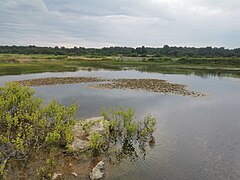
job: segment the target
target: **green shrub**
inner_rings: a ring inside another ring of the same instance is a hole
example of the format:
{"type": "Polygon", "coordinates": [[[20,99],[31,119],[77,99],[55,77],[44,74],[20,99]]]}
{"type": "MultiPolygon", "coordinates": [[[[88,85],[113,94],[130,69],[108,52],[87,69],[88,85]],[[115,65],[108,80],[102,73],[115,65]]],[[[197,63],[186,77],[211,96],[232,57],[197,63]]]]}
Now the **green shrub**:
{"type": "Polygon", "coordinates": [[[130,142],[127,144],[131,144],[131,142],[138,142],[139,144],[143,144],[143,142],[147,142],[152,140],[155,127],[156,123],[156,119],[154,118],[149,114],[145,117],[143,121],[137,121],[135,118],[135,113],[131,108],[124,110],[121,106],[117,111],[113,109],[110,110],[110,113],[107,113],[106,109],[103,109],[102,113],[100,114],[105,118],[103,119],[108,120],[108,124],[105,128],[107,133],[105,135],[105,141],[101,140],[102,141],[98,142],[98,147],[101,147],[101,142],[104,146],[106,142],[111,149],[111,145],[112,141],[114,147],[116,143],[122,145],[119,147],[124,148],[124,144],[126,144],[126,142],[130,142]]]}
{"type": "Polygon", "coordinates": [[[37,149],[63,146],[64,148],[71,142],[73,137],[72,133],[72,129],[75,125],[75,121],[73,117],[77,109],[75,103],[74,103],[68,108],[54,100],[49,105],[45,105],[42,99],[34,96],[34,91],[30,87],[21,85],[15,82],[13,83],[7,83],[4,87],[0,88],[0,142],[1,158],[0,156],[1,164],[1,174],[3,174],[3,170],[6,164],[6,160],[12,157],[20,154],[23,156],[28,156],[33,151],[37,149]]]}
{"type": "Polygon", "coordinates": [[[92,136],[91,137],[90,141],[89,142],[89,147],[94,150],[98,150],[100,147],[104,142],[103,136],[101,134],[94,132],[92,136]]]}
{"type": "Polygon", "coordinates": [[[103,152],[107,158],[108,157],[109,162],[113,164],[119,164],[124,159],[129,159],[130,161],[134,161],[141,155],[144,159],[146,155],[146,148],[149,147],[151,148],[154,147],[155,141],[153,134],[155,130],[156,119],[149,114],[142,120],[135,120],[135,112],[130,108],[125,110],[121,107],[117,110],[111,108],[109,113],[105,110],[107,109],[103,109],[101,114],[104,118],[103,122],[104,122],[105,133],[101,134],[95,133],[91,136],[91,139],[89,143],[89,147],[93,152],[92,156],[98,156],[103,152]]]}

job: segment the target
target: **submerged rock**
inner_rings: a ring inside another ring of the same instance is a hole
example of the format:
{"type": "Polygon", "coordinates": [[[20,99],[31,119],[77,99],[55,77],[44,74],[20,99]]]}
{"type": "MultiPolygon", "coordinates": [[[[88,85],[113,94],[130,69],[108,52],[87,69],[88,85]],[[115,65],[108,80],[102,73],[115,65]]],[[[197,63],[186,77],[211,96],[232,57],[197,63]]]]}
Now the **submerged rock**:
{"type": "Polygon", "coordinates": [[[92,169],[92,171],[89,176],[91,180],[95,180],[103,178],[104,172],[103,174],[104,163],[105,162],[101,161],[92,169]]]}

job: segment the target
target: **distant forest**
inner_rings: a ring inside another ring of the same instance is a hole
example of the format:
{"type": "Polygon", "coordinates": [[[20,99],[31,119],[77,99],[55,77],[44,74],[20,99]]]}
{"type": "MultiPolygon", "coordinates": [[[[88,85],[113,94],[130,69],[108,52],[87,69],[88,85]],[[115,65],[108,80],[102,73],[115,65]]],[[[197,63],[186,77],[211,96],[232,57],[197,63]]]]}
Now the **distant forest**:
{"type": "Polygon", "coordinates": [[[60,55],[79,56],[83,55],[102,56],[117,56],[142,57],[149,56],[160,57],[164,56],[173,57],[204,57],[208,58],[215,57],[240,57],[240,48],[234,49],[226,49],[223,47],[218,48],[216,47],[203,47],[199,48],[193,47],[171,47],[165,44],[162,48],[144,47],[145,46],[135,48],[127,47],[106,47],[99,49],[95,48],[73,47],[75,48],[55,47],[39,47],[32,45],[28,46],[0,46],[0,53],[3,54],[47,54],[60,55]]]}

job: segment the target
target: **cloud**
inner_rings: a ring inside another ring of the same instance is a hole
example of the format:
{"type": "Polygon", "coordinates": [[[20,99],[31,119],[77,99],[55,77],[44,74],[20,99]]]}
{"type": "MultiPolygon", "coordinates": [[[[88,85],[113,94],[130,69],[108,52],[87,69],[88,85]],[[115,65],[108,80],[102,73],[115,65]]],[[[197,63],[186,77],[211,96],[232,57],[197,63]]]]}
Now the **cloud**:
{"type": "Polygon", "coordinates": [[[204,0],[197,0],[193,1],[185,0],[118,0],[114,1],[108,0],[98,0],[94,1],[84,0],[37,0],[33,1],[25,0],[0,0],[0,29],[1,37],[0,41],[3,41],[7,44],[13,44],[24,45],[33,44],[45,46],[77,46],[96,47],[120,45],[121,46],[161,46],[165,44],[173,45],[192,46],[205,46],[210,45],[214,46],[239,47],[240,43],[240,21],[238,20],[240,16],[240,1],[232,0],[227,1],[219,0],[214,0],[210,1],[204,0]]]}

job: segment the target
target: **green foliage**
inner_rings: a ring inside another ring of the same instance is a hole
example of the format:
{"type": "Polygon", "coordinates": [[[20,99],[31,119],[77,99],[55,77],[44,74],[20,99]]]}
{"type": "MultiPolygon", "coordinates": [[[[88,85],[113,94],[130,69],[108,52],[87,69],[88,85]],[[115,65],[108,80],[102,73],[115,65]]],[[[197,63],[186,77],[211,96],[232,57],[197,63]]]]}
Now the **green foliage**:
{"type": "MultiPolygon", "coordinates": [[[[43,100],[35,97],[32,89],[26,86],[19,85],[18,83],[7,83],[4,87],[0,88],[0,142],[1,146],[0,147],[3,154],[9,159],[10,155],[8,157],[6,152],[3,151],[3,145],[8,146],[7,150],[11,149],[11,156],[15,156],[12,154],[20,154],[27,157],[33,150],[49,147],[62,145],[66,147],[71,142],[73,137],[72,133],[72,129],[75,125],[75,121],[73,117],[77,109],[75,103],[74,103],[68,108],[59,103],[55,100],[48,105],[43,105],[43,100]]],[[[1,170],[6,163],[6,158],[1,158],[1,170]]]]}
{"type": "MultiPolygon", "coordinates": [[[[141,132],[144,131],[144,134],[152,134],[154,132],[156,123],[156,119],[151,116],[151,114],[148,114],[144,119],[144,121],[141,128],[141,132]]],[[[147,135],[142,135],[145,136],[147,135]]]]}
{"type": "Polygon", "coordinates": [[[55,166],[55,164],[54,160],[50,159],[46,159],[45,164],[41,166],[37,169],[37,176],[42,179],[51,179],[52,175],[53,175],[53,171],[55,166]]]}
{"type": "Polygon", "coordinates": [[[93,152],[98,155],[102,152],[109,158],[109,162],[115,164],[119,164],[122,160],[127,158],[133,161],[138,158],[140,154],[145,158],[146,152],[146,147],[154,147],[155,142],[153,134],[155,130],[156,123],[156,119],[149,114],[142,120],[135,120],[135,112],[130,108],[125,110],[121,107],[117,110],[111,108],[109,114],[104,107],[101,114],[104,118],[103,122],[100,122],[104,125],[105,133],[97,134],[99,133],[94,133],[91,138],[90,143],[90,149],[94,150],[93,152]]]}
{"type": "Polygon", "coordinates": [[[89,148],[93,149],[94,150],[99,150],[100,146],[104,143],[104,139],[102,135],[98,133],[94,132],[92,136],[91,137],[90,141],[89,142],[89,148]]]}
{"type": "Polygon", "coordinates": [[[7,161],[6,159],[1,163],[0,168],[0,177],[3,176],[4,178],[5,173],[5,169],[7,161]]]}
{"type": "Polygon", "coordinates": [[[111,109],[110,114],[105,114],[105,118],[109,119],[110,123],[109,130],[111,138],[115,138],[116,137],[122,139],[122,140],[127,139],[131,140],[132,139],[137,139],[142,131],[145,129],[146,133],[145,132],[145,137],[148,137],[152,135],[155,129],[156,119],[154,118],[149,114],[145,117],[143,122],[141,121],[136,121],[134,117],[135,113],[131,108],[124,110],[121,106],[117,112],[113,109],[111,109]],[[117,136],[114,135],[117,134],[117,136]]]}
{"type": "Polygon", "coordinates": [[[95,122],[93,121],[81,121],[80,123],[84,131],[86,137],[87,136],[88,136],[90,132],[91,127],[93,126],[95,122]]]}
{"type": "MultiPolygon", "coordinates": [[[[106,143],[107,140],[108,147],[110,147],[112,142],[114,142],[114,144],[119,143],[123,146],[125,145],[123,144],[131,144],[131,142],[137,141],[139,144],[143,142],[139,142],[141,141],[148,141],[152,139],[152,136],[154,132],[156,123],[156,119],[154,118],[149,114],[145,117],[143,121],[136,121],[135,118],[135,113],[131,108],[124,110],[121,106],[117,111],[112,108],[109,114],[107,112],[104,108],[101,114],[108,123],[105,127],[106,131],[105,137],[105,141],[98,142],[98,144],[105,143],[106,143]]],[[[100,146],[101,148],[101,145],[97,145],[100,146]]]]}
{"type": "Polygon", "coordinates": [[[177,47],[175,46],[171,47],[165,44],[162,48],[146,47],[145,46],[133,48],[131,47],[105,47],[100,49],[90,48],[78,47],[70,48],[60,47],[62,48],[56,47],[47,47],[25,46],[0,46],[0,54],[31,54],[35,57],[39,58],[40,54],[44,54],[48,55],[48,59],[62,59],[66,57],[66,55],[71,56],[77,56],[84,55],[90,57],[113,56],[125,56],[138,57],[153,56],[158,57],[162,56],[179,57],[185,57],[183,56],[192,57],[233,57],[235,56],[240,57],[240,48],[232,49],[226,49],[223,47],[202,47],[198,48],[192,47],[177,47]]]}
{"type": "Polygon", "coordinates": [[[190,64],[197,65],[223,65],[227,66],[225,65],[231,66],[232,64],[232,66],[236,65],[234,66],[239,66],[240,64],[240,59],[235,57],[226,57],[204,58],[188,58],[184,57],[186,58],[180,58],[177,62],[181,64],[188,64],[192,65],[190,64]]]}
{"type": "Polygon", "coordinates": [[[57,153],[58,149],[57,149],[53,147],[49,150],[49,153],[47,157],[37,169],[37,177],[43,179],[51,179],[53,175],[54,169],[56,164],[55,157],[57,153]]]}

